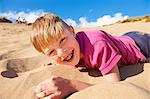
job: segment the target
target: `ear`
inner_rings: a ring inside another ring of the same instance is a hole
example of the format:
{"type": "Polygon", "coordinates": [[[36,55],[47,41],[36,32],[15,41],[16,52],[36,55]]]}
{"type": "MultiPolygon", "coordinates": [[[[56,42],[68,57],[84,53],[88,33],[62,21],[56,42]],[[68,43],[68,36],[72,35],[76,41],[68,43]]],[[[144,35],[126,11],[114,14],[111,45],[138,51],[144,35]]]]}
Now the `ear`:
{"type": "Polygon", "coordinates": [[[73,26],[70,25],[70,28],[71,32],[75,33],[73,26]]]}
{"type": "Polygon", "coordinates": [[[70,31],[72,32],[74,37],[76,38],[76,36],[73,26],[70,25],[70,31]]]}

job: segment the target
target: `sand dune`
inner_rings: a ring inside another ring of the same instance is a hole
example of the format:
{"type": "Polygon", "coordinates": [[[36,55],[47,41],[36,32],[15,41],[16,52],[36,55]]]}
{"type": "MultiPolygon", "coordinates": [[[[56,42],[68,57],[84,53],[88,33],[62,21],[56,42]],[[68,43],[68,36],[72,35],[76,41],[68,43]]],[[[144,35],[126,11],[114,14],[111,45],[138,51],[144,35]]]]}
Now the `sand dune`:
{"type": "MultiPolygon", "coordinates": [[[[95,70],[91,70],[88,74],[88,72],[80,72],[77,70],[72,70],[71,67],[65,66],[57,66],[45,67],[41,67],[42,64],[50,61],[51,60],[35,51],[30,42],[29,35],[32,31],[31,32],[31,27],[23,24],[7,23],[0,23],[0,74],[1,72],[0,79],[0,99],[35,99],[33,91],[35,86],[40,82],[48,78],[52,75],[57,75],[61,76],[65,78],[78,80],[90,83],[99,83],[99,84],[88,88],[80,92],[75,93],[68,97],[68,99],[101,99],[99,98],[106,99],[150,99],[150,77],[149,79],[150,73],[150,63],[147,63],[127,66],[120,69],[122,81],[117,83],[108,83],[103,81],[101,77],[96,77],[100,75],[95,70]]],[[[76,31],[92,29],[101,29],[111,33],[114,35],[120,35],[123,33],[130,31],[139,31],[146,32],[150,33],[150,22],[134,22],[129,23],[119,23],[112,25],[102,27],[84,28],[77,28],[76,31]]]]}

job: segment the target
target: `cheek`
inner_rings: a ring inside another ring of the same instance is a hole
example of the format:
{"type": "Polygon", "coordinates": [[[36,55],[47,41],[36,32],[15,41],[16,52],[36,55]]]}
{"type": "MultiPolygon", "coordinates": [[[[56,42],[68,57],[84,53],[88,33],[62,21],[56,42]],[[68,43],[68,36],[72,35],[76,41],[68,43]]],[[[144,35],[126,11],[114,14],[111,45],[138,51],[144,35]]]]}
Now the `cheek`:
{"type": "Polygon", "coordinates": [[[79,45],[77,41],[75,40],[70,41],[72,42],[72,46],[73,46],[77,48],[79,47],[79,45]]]}

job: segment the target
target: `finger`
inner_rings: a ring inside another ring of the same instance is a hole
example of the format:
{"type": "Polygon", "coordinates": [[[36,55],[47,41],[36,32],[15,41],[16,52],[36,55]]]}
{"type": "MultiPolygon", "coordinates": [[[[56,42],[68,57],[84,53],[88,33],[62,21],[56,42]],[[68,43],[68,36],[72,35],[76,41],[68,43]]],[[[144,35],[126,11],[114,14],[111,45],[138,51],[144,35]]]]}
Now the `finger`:
{"type": "Polygon", "coordinates": [[[43,92],[42,91],[47,89],[46,84],[47,86],[48,82],[47,84],[48,80],[46,80],[38,84],[35,90],[36,94],[37,93],[43,92]]]}
{"type": "Polygon", "coordinates": [[[45,90],[41,92],[37,94],[36,93],[36,97],[41,98],[48,96],[51,94],[52,94],[49,90],[45,90]]]}
{"type": "Polygon", "coordinates": [[[58,91],[44,98],[45,99],[62,99],[60,98],[61,92],[58,91]]]}
{"type": "Polygon", "coordinates": [[[45,96],[47,96],[53,93],[49,90],[44,90],[43,92],[45,96]]]}
{"type": "Polygon", "coordinates": [[[45,94],[44,92],[39,92],[41,93],[37,93],[36,96],[38,98],[42,98],[46,95],[45,94]]]}
{"type": "Polygon", "coordinates": [[[38,93],[42,92],[43,90],[41,86],[42,85],[37,85],[36,89],[35,87],[35,92],[38,93]]]}

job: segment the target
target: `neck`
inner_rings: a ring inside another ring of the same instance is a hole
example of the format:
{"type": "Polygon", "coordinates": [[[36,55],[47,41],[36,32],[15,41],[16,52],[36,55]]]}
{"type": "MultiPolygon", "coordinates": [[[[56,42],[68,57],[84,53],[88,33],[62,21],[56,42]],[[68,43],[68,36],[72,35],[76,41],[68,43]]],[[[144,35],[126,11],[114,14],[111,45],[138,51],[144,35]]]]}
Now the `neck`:
{"type": "Polygon", "coordinates": [[[84,67],[85,66],[84,57],[83,53],[81,51],[80,53],[80,60],[78,64],[75,66],[80,67],[84,67]]]}
{"type": "Polygon", "coordinates": [[[82,53],[81,55],[80,53],[80,60],[82,60],[84,58],[82,53]]]}

